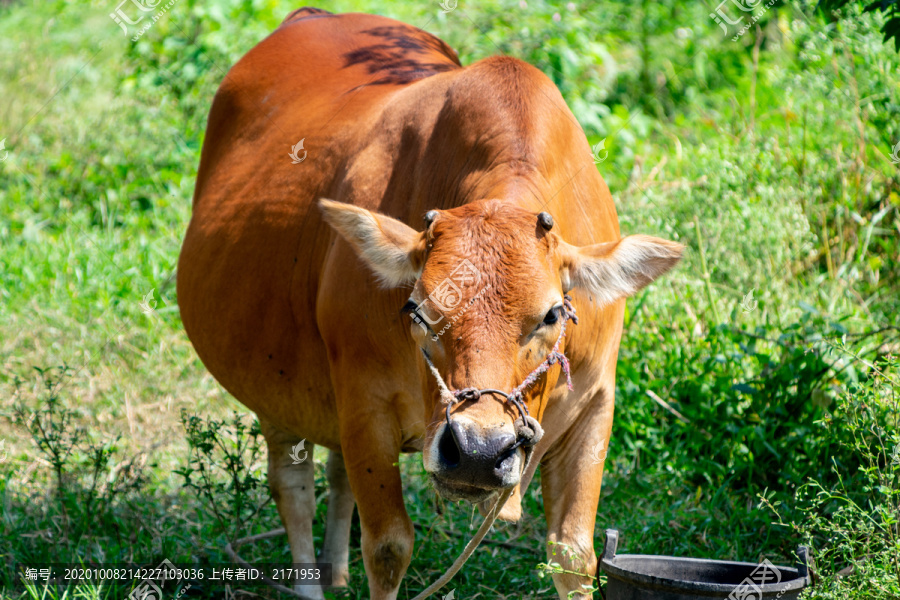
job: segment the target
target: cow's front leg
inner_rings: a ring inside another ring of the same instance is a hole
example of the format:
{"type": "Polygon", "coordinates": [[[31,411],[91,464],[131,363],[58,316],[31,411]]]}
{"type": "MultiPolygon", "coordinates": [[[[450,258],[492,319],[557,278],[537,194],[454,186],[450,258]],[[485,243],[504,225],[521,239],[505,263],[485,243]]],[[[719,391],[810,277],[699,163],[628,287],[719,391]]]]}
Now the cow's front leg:
{"type": "Polygon", "coordinates": [[[400,442],[399,426],[387,410],[386,410],[354,416],[343,420],[341,435],[343,455],[351,487],[356,498],[362,533],[361,547],[372,600],[396,600],[401,581],[411,561],[415,530],[404,506],[399,466],[400,442]]]}
{"type": "MultiPolygon", "coordinates": [[[[271,493],[288,536],[293,563],[316,564],[312,530],[312,525],[316,509],[313,451],[314,447],[311,443],[305,443],[302,450],[297,446],[302,440],[293,435],[283,432],[264,420],[260,419],[261,430],[266,440],[268,449],[268,481],[271,493]]],[[[297,584],[294,589],[310,599],[324,600],[322,589],[316,586],[303,586],[297,584]]]]}
{"type": "Polygon", "coordinates": [[[612,421],[613,407],[613,391],[610,385],[608,393],[598,393],[591,402],[592,409],[587,410],[588,417],[577,420],[541,461],[542,492],[548,528],[548,561],[559,563],[567,573],[553,574],[554,584],[561,600],[568,600],[570,592],[576,592],[571,598],[582,600],[593,597],[584,588],[593,584],[597,566],[593,540],[603,469],[612,421]]]}

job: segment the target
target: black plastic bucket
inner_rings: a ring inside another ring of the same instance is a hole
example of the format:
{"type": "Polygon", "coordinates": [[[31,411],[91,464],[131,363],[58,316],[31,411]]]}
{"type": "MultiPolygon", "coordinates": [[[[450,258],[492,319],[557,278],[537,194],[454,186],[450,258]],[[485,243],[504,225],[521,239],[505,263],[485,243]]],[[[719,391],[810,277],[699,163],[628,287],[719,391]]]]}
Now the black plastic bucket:
{"type": "Polygon", "coordinates": [[[690,600],[698,598],[718,598],[722,600],[795,600],[810,583],[807,547],[798,547],[799,564],[796,568],[777,566],[765,561],[761,564],[649,555],[616,555],[619,533],[615,530],[607,530],[604,552],[599,565],[607,577],[606,600],[690,600]]]}

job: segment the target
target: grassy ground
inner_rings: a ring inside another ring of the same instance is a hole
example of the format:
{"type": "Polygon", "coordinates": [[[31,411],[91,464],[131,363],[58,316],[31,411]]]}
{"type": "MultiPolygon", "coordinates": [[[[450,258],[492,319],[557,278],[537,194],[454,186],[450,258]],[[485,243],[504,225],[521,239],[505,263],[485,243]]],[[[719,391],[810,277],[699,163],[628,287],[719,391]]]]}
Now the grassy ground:
{"type": "MultiPolygon", "coordinates": [[[[607,154],[598,166],[614,192],[624,232],[658,234],[688,244],[687,258],[675,274],[629,302],[620,364],[617,414],[598,519],[597,548],[607,527],[620,529],[625,551],[788,563],[798,542],[811,543],[820,553],[820,583],[812,598],[895,598],[900,596],[896,510],[899,506],[896,370],[887,357],[897,351],[900,176],[890,152],[900,138],[900,57],[880,42],[877,17],[855,14],[826,20],[806,4],[776,5],[738,42],[725,40],[703,5],[684,2],[484,2],[444,14],[436,4],[358,0],[320,4],[333,11],[363,10],[394,16],[440,35],[459,51],[464,64],[501,51],[536,63],[557,82],[594,144],[604,141],[607,154]]],[[[257,503],[265,503],[264,455],[254,455],[254,436],[225,425],[218,437],[232,453],[241,438],[248,443],[237,486],[221,453],[212,456],[211,502],[183,486],[192,454],[181,413],[222,420],[247,412],[206,373],[181,329],[174,288],[175,264],[185,228],[209,103],[227,68],[297,5],[273,0],[180,1],[135,44],[108,18],[114,3],[22,0],[0,7],[0,134],[9,155],[0,165],[0,406],[0,597],[53,597],[57,590],[24,589],[13,574],[18,562],[228,562],[222,548],[229,539],[280,526],[271,502],[249,519],[257,503]]],[[[452,586],[458,598],[553,598],[542,555],[544,527],[538,481],[527,494],[522,522],[498,526],[452,586]]],[[[400,597],[412,597],[449,564],[481,521],[469,506],[441,503],[426,485],[419,456],[401,458],[418,545],[400,597]]],[[[262,562],[288,561],[286,542],[276,538],[246,549],[246,558],[262,562]]],[[[358,543],[353,541],[351,590],[335,597],[367,598],[358,543]]],[[[124,598],[128,588],[71,589],[85,597],[124,598]]],[[[325,500],[324,456],[316,453],[317,495],[325,500]]],[[[194,585],[187,596],[217,597],[222,591],[194,585]]]]}

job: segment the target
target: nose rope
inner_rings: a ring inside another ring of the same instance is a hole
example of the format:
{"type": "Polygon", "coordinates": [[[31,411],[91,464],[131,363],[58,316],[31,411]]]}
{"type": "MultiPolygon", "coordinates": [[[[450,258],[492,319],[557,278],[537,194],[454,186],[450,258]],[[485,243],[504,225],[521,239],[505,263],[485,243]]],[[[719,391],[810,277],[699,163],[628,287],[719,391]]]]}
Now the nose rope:
{"type": "Polygon", "coordinates": [[[453,405],[466,400],[476,401],[486,394],[502,396],[510,404],[516,407],[522,420],[522,426],[517,433],[517,440],[513,449],[523,445],[535,445],[540,438],[539,432],[540,426],[535,419],[531,417],[527,406],[524,401],[524,391],[535,383],[541,375],[548,371],[552,365],[559,363],[566,377],[568,390],[572,390],[570,362],[567,357],[559,349],[566,332],[567,322],[571,319],[575,325],[579,321],[569,296],[565,294],[561,314],[561,325],[559,337],[545,359],[517,386],[509,393],[496,389],[465,388],[458,390],[450,390],[440,373],[425,350],[421,349],[425,361],[436,381],[442,401],[446,406],[446,419],[449,427],[451,420],[450,412],[453,405]]]}

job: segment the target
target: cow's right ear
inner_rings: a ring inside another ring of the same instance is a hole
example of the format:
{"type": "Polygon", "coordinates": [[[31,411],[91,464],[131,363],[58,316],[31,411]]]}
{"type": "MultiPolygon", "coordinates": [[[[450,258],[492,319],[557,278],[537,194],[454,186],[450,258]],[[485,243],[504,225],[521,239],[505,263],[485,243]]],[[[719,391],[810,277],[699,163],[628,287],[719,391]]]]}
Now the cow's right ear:
{"type": "Polygon", "coordinates": [[[318,201],[324,218],[354,249],[357,253],[371,268],[382,283],[389,287],[395,287],[416,281],[421,274],[424,263],[426,248],[424,233],[416,231],[398,220],[351,205],[323,198],[318,201]]]}

